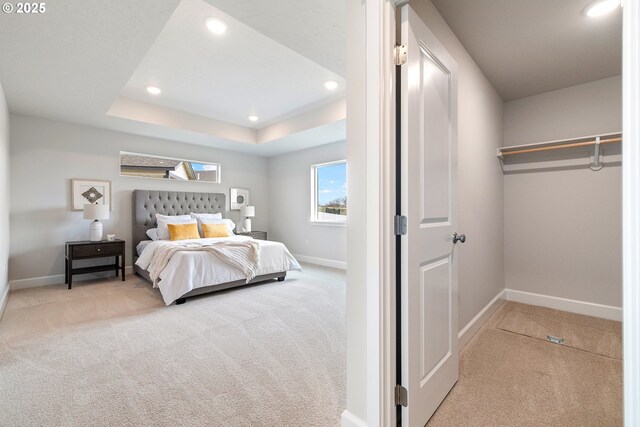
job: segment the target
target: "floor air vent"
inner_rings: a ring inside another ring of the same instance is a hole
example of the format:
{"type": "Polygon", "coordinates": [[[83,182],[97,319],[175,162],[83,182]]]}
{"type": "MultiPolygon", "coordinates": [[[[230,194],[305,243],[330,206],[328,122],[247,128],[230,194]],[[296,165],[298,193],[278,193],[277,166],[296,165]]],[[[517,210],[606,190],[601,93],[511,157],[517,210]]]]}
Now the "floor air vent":
{"type": "Polygon", "coordinates": [[[562,345],[564,342],[564,338],[557,337],[555,336],[547,335],[547,338],[549,342],[556,344],[562,345]]]}

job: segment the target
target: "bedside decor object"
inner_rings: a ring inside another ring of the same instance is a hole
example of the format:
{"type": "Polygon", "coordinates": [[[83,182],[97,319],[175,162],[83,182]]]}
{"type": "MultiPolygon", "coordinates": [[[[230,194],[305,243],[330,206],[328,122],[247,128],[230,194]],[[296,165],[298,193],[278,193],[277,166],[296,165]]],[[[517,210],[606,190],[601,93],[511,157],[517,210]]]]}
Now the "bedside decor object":
{"type": "Polygon", "coordinates": [[[83,210],[85,204],[90,204],[107,205],[110,211],[111,199],[111,181],[96,180],[71,179],[72,210],[76,211],[83,210]]]}
{"type": "Polygon", "coordinates": [[[255,206],[243,206],[241,209],[241,216],[245,217],[243,225],[243,232],[247,233],[252,231],[251,230],[251,219],[249,218],[255,217],[255,206]]]}
{"type": "Polygon", "coordinates": [[[244,206],[249,205],[249,196],[250,194],[249,189],[241,188],[230,188],[230,210],[240,210],[244,206]]]}
{"type": "Polygon", "coordinates": [[[114,234],[107,234],[107,241],[111,241],[109,242],[115,241],[116,237],[116,235],[114,234]]]}
{"type": "Polygon", "coordinates": [[[103,232],[103,224],[98,220],[105,219],[109,219],[109,206],[102,204],[84,204],[84,219],[94,220],[93,221],[90,226],[90,241],[95,242],[102,240],[103,232]]]}
{"type": "Polygon", "coordinates": [[[125,281],[125,241],[118,239],[112,242],[107,242],[73,241],[65,243],[65,281],[68,285],[68,289],[72,289],[72,276],[76,274],[83,274],[107,271],[114,271],[117,277],[121,272],[122,276],[122,281],[125,281]],[[73,262],[77,260],[99,258],[104,258],[107,257],[116,257],[113,264],[73,268],[73,262]]]}

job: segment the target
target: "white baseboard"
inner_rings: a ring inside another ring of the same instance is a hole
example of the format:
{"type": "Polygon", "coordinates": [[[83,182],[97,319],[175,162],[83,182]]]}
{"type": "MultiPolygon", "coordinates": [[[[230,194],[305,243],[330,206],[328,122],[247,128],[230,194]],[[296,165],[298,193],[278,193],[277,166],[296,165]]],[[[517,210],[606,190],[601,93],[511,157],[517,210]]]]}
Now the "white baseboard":
{"type": "Polygon", "coordinates": [[[351,413],[347,410],[344,410],[341,416],[341,427],[367,427],[366,422],[357,417],[351,413]]]}
{"type": "Polygon", "coordinates": [[[2,318],[8,299],[10,288],[11,287],[7,285],[3,293],[0,297],[0,319],[2,318]]]}
{"type": "Polygon", "coordinates": [[[504,288],[460,331],[458,335],[459,343],[459,349],[463,348],[486,322],[493,313],[498,309],[505,299],[506,290],[504,288]]]}
{"type": "Polygon", "coordinates": [[[563,298],[515,290],[506,289],[506,300],[512,301],[575,313],[608,319],[618,321],[622,321],[622,308],[582,301],[563,298]]]}
{"type": "Polygon", "coordinates": [[[324,266],[333,268],[346,270],[347,266],[346,262],[315,257],[310,256],[293,254],[294,258],[295,258],[300,262],[304,262],[312,264],[324,266]]]}
{"type": "MultiPolygon", "coordinates": [[[[9,282],[9,287],[14,290],[61,284],[65,283],[65,274],[60,274],[58,275],[54,275],[23,279],[13,280],[9,282]]],[[[83,275],[83,278],[90,277],[94,278],[107,277],[104,273],[97,273],[93,275],[83,275]]],[[[125,275],[133,274],[133,266],[125,266],[125,275]]],[[[105,274],[114,274],[108,272],[105,274]]]]}

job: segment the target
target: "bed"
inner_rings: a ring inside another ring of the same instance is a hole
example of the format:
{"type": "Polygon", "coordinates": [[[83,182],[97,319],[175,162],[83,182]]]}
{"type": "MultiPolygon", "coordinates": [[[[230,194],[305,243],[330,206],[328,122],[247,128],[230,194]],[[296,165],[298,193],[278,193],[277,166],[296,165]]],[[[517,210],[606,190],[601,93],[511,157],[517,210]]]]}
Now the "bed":
{"type": "MultiPolygon", "coordinates": [[[[274,242],[260,241],[261,264],[256,276],[248,282],[241,271],[225,263],[209,252],[179,252],[174,255],[160,276],[157,285],[166,304],[182,304],[190,297],[254,283],[277,280],[284,281],[287,271],[300,269],[299,265],[282,243],[274,242]]],[[[176,192],[164,191],[134,190],[132,194],[133,220],[132,226],[134,257],[134,272],[153,284],[149,271],[142,267],[157,247],[178,243],[169,241],[160,241],[148,242],[147,230],[157,227],[156,214],[169,215],[187,215],[191,213],[220,213],[225,214],[226,206],[225,193],[176,192]],[[143,247],[141,254],[136,250],[143,247]]],[[[237,241],[251,239],[243,236],[234,236],[226,239],[237,241]]]]}

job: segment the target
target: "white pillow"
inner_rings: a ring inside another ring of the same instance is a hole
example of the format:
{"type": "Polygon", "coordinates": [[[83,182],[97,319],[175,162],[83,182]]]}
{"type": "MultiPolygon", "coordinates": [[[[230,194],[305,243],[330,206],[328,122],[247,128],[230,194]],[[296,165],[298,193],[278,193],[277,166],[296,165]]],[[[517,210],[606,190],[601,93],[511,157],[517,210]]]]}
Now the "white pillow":
{"type": "Polygon", "coordinates": [[[184,219],[191,219],[191,215],[168,215],[156,214],[156,220],[158,221],[163,220],[184,219]]]}
{"type": "Polygon", "coordinates": [[[189,216],[188,218],[180,218],[174,217],[169,219],[163,220],[158,220],[158,240],[170,240],[170,236],[168,226],[168,224],[197,224],[197,220],[193,219],[189,216]]]}
{"type": "Polygon", "coordinates": [[[191,212],[190,216],[195,219],[203,218],[214,219],[223,219],[222,214],[223,213],[195,213],[191,212]]]}
{"type": "Polygon", "coordinates": [[[150,239],[154,241],[158,240],[158,230],[157,228],[154,228],[147,230],[146,234],[150,239]]]}
{"type": "MultiPolygon", "coordinates": [[[[198,218],[199,229],[200,229],[202,224],[226,224],[229,231],[230,235],[234,235],[235,223],[232,221],[228,219],[223,219],[203,218],[198,218]]],[[[203,235],[202,231],[201,230],[201,235],[203,235]]]]}

